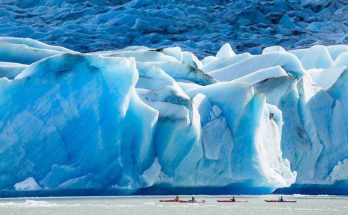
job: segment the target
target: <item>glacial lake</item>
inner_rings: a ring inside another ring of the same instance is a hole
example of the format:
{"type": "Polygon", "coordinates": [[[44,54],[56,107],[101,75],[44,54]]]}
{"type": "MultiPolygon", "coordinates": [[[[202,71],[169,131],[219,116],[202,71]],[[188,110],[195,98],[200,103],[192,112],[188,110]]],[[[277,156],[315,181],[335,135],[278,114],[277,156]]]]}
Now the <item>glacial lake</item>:
{"type": "MultiPolygon", "coordinates": [[[[170,199],[174,196],[156,196],[146,197],[142,196],[126,197],[91,197],[27,198],[12,198],[0,199],[0,215],[86,215],[167,215],[190,215],[194,214],[205,215],[233,215],[231,214],[240,215],[288,215],[292,214],[297,215],[348,215],[348,196],[307,196],[301,195],[283,196],[287,200],[296,200],[298,203],[266,203],[264,200],[276,199],[280,196],[272,195],[267,195],[263,196],[236,196],[237,200],[244,200],[248,203],[217,203],[216,199],[225,199],[229,197],[225,196],[195,196],[197,200],[205,199],[205,204],[179,203],[162,203],[158,201],[161,199],[170,199]]],[[[189,199],[191,196],[182,196],[182,199],[189,199]]]]}

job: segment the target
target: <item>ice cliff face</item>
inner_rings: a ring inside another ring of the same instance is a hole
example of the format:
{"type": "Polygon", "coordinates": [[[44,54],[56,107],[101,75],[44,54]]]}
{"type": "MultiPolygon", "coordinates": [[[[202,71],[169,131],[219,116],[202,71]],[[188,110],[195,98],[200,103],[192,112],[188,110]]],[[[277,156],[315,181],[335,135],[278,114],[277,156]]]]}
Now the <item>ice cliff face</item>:
{"type": "Polygon", "coordinates": [[[112,189],[135,190],[154,186],[171,187],[224,187],[238,184],[249,188],[264,187],[270,190],[294,184],[333,184],[338,181],[348,180],[347,170],[348,150],[346,143],[348,136],[346,121],[347,107],[347,46],[315,46],[311,48],[287,51],[280,47],[267,47],[261,55],[237,54],[226,43],[215,56],[209,56],[200,61],[193,53],[184,51],[177,47],[154,49],[143,47],[131,47],[120,50],[89,53],[84,54],[32,40],[0,37],[0,168],[0,190],[112,189]]]}

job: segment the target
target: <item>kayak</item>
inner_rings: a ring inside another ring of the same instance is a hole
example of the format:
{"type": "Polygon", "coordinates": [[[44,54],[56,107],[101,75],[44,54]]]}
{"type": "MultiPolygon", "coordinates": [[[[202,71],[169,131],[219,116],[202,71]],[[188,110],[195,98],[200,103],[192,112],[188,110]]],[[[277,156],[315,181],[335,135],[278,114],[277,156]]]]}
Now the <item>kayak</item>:
{"type": "Polygon", "coordinates": [[[285,200],[281,201],[277,200],[264,200],[265,202],[272,203],[295,203],[298,201],[292,200],[285,200]]]}
{"type": "Polygon", "coordinates": [[[183,203],[205,203],[205,200],[197,201],[196,199],[195,201],[189,200],[182,200],[178,202],[183,203]]]}
{"type": "Polygon", "coordinates": [[[237,201],[227,200],[216,200],[217,202],[224,203],[246,203],[249,201],[241,201],[235,200],[237,201]]]}
{"type": "Polygon", "coordinates": [[[180,202],[180,200],[177,200],[173,199],[175,200],[172,199],[170,200],[159,200],[159,202],[180,202]]]}

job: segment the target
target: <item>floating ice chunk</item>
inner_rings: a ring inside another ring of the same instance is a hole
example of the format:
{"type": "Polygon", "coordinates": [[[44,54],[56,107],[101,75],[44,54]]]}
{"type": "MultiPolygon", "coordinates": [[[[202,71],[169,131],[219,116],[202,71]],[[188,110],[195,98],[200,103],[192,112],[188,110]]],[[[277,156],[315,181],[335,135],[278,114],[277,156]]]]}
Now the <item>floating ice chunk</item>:
{"type": "Polygon", "coordinates": [[[31,191],[40,190],[41,188],[37,183],[35,179],[33,177],[29,177],[24,180],[15,184],[14,186],[15,190],[20,191],[31,191]]]}

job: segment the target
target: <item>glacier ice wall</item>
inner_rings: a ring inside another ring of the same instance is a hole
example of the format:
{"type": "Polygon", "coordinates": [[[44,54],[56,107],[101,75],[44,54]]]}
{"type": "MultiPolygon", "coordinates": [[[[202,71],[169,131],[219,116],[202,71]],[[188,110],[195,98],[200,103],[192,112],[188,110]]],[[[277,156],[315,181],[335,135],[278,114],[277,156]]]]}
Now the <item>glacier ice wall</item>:
{"type": "Polygon", "coordinates": [[[0,190],[15,190],[19,191],[38,190],[89,189],[117,189],[134,192],[141,189],[159,186],[163,188],[188,187],[226,187],[236,185],[248,188],[262,187],[271,190],[296,184],[317,184],[332,185],[340,181],[347,181],[348,137],[346,118],[347,110],[347,46],[314,46],[310,48],[287,51],[281,47],[267,47],[260,56],[248,53],[236,54],[229,44],[225,44],[215,56],[209,56],[200,60],[191,52],[183,51],[178,47],[155,49],[137,46],[119,50],[87,53],[81,53],[60,47],[52,46],[34,40],[7,37],[0,39],[0,157],[0,190]]]}

